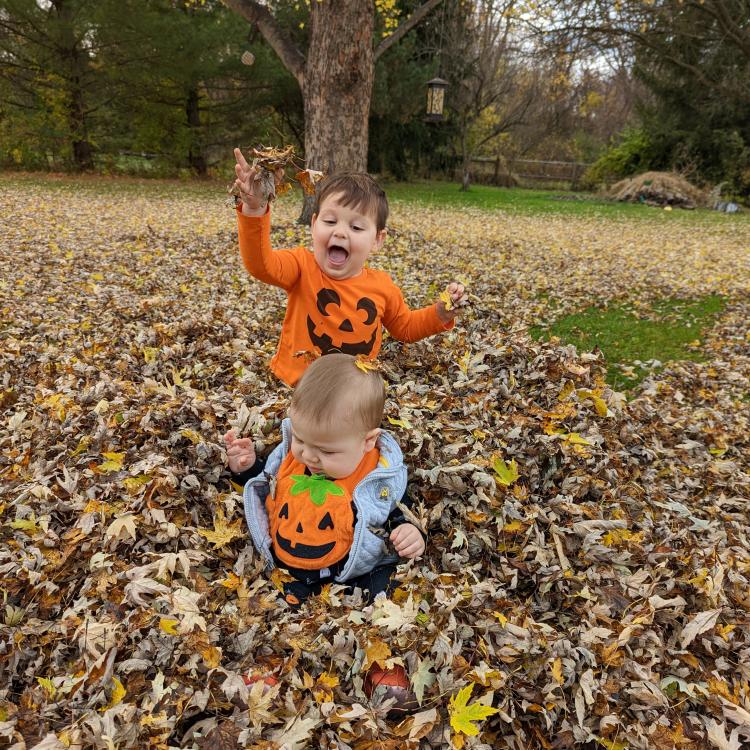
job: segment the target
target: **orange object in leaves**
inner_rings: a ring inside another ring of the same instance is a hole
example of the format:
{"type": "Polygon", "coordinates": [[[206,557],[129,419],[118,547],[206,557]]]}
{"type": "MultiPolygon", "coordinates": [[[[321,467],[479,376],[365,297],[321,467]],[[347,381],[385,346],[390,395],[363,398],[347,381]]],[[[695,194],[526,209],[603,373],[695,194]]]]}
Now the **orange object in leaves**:
{"type": "Polygon", "coordinates": [[[270,688],[278,684],[278,679],[274,676],[270,674],[257,673],[255,674],[247,674],[243,675],[243,680],[248,687],[260,681],[264,683],[263,693],[265,694],[270,688]]]}
{"type": "Polygon", "coordinates": [[[403,666],[397,665],[390,669],[383,669],[375,662],[365,675],[363,683],[363,690],[370,699],[377,689],[381,688],[384,700],[394,699],[394,702],[388,713],[392,715],[402,714],[415,710],[418,706],[415,696],[411,690],[408,676],[403,666]]]}

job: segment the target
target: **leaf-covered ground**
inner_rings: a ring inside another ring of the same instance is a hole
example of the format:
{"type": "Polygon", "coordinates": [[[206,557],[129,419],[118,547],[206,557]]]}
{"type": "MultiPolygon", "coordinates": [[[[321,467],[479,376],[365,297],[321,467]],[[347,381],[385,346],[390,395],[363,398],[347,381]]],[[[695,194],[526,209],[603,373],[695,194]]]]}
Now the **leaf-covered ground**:
{"type": "MultiPolygon", "coordinates": [[[[390,340],[383,349],[390,394],[386,412],[411,465],[419,516],[431,532],[427,557],[402,568],[394,600],[367,608],[335,587],[294,614],[286,608],[245,535],[240,500],[224,474],[220,434],[233,422],[266,447],[275,443],[289,394],[267,371],[283,315],[283,293],[252,281],[239,264],[234,220],[221,195],[186,189],[140,190],[88,182],[62,185],[0,179],[0,578],[0,746],[18,748],[418,748],[742,748],[750,744],[750,222],[689,217],[665,222],[660,211],[639,220],[553,215],[539,217],[396,205],[390,240],[374,264],[391,271],[413,305],[425,303],[448,279],[464,276],[475,298],[467,316],[451,335],[408,346],[390,340]],[[720,293],[727,301],[725,312],[703,343],[708,362],[675,364],[645,382],[628,401],[605,385],[602,355],[529,338],[527,327],[555,315],[614,300],[633,303],[720,293]],[[362,694],[362,673],[374,660],[407,664],[422,706],[402,723],[385,718],[388,706],[362,694]],[[248,671],[273,672],[276,685],[247,688],[240,676],[248,671]]],[[[292,202],[275,211],[274,244],[302,241],[292,202]]]]}

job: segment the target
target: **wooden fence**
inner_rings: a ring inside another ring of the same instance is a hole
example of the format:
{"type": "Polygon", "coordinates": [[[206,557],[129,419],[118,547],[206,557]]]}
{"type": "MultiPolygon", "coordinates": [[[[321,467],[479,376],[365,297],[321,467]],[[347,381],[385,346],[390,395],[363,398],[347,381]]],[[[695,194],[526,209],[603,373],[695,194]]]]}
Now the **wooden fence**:
{"type": "Polygon", "coordinates": [[[476,157],[471,160],[471,175],[472,181],[498,185],[508,185],[532,183],[567,183],[571,188],[575,188],[591,163],[548,160],[515,159],[509,160],[499,157],[476,157]]]}

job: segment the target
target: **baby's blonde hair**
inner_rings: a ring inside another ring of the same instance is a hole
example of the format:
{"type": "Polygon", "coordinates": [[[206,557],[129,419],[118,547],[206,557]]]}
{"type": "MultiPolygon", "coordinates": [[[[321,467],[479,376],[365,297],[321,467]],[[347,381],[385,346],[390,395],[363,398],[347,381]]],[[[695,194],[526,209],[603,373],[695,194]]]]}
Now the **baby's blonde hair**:
{"type": "Polygon", "coordinates": [[[296,386],[291,401],[291,411],[315,422],[330,426],[335,422],[343,427],[362,428],[365,433],[379,427],[383,417],[385,394],[384,380],[376,370],[358,367],[356,358],[349,354],[332,353],[316,359],[306,370],[296,386]]]}

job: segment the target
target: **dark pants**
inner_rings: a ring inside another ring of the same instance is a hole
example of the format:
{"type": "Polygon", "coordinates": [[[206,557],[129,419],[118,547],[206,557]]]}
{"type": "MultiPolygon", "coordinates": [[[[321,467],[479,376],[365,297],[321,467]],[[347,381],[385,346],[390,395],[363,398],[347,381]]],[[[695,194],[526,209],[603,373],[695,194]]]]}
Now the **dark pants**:
{"type": "MultiPolygon", "coordinates": [[[[368,604],[381,592],[391,593],[394,586],[392,578],[396,570],[396,564],[380,566],[361,576],[346,581],[347,590],[350,594],[355,588],[361,588],[364,593],[365,599],[368,604]]],[[[284,592],[287,603],[294,608],[299,607],[309,596],[319,594],[323,586],[334,582],[333,577],[321,579],[311,583],[296,580],[284,584],[284,592]]]]}

